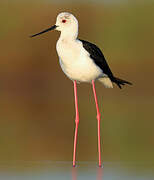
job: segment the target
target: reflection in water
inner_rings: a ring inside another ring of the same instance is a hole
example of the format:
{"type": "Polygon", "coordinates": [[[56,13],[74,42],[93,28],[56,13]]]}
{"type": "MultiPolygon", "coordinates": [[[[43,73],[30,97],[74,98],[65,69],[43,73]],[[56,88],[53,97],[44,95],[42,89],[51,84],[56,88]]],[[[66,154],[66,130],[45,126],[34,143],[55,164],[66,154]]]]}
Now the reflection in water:
{"type": "Polygon", "coordinates": [[[106,180],[104,179],[113,180],[154,180],[154,165],[152,162],[148,163],[133,163],[107,162],[105,164],[105,168],[100,168],[94,163],[87,162],[82,164],[81,166],[77,166],[76,168],[71,168],[72,162],[41,162],[37,161],[25,162],[27,161],[20,163],[13,162],[15,163],[1,162],[0,163],[0,180],[55,180],[70,180],[68,179],[75,180],[106,180]]]}
{"type": "MultiPolygon", "coordinates": [[[[100,166],[97,170],[97,176],[96,174],[97,178],[96,180],[103,180],[103,168],[100,168],[100,166]]],[[[72,180],[77,180],[77,168],[72,168],[72,180]]]]}
{"type": "Polygon", "coordinates": [[[103,168],[101,167],[99,167],[97,171],[97,180],[103,180],[103,168]]]}
{"type": "Polygon", "coordinates": [[[77,180],[77,168],[74,168],[73,166],[72,171],[72,180],[77,180]]]}

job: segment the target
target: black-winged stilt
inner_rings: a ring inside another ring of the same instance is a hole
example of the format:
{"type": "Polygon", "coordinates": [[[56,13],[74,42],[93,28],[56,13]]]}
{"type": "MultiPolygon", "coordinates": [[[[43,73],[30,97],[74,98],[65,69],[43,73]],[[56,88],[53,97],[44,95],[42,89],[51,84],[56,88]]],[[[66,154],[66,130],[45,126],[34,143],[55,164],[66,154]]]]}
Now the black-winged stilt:
{"type": "Polygon", "coordinates": [[[107,88],[113,88],[113,82],[121,89],[123,85],[128,84],[132,85],[130,82],[120,79],[114,76],[109,67],[101,50],[95,45],[89,42],[84,40],[78,39],[78,20],[71,14],[67,12],[63,12],[58,15],[55,25],[39,33],[35,34],[30,37],[34,37],[39,35],[51,30],[56,30],[61,32],[60,37],[57,43],[56,47],[59,58],[60,65],[64,73],[73,81],[74,85],[75,107],[76,111],[76,115],[75,122],[76,124],[74,140],[73,163],[73,167],[75,167],[76,162],[76,147],[78,130],[79,118],[78,106],[77,93],[77,82],[88,82],[92,83],[92,86],[96,105],[98,125],[98,141],[99,163],[100,168],[102,164],[101,161],[101,153],[100,130],[100,115],[94,81],[99,80],[107,88]]]}

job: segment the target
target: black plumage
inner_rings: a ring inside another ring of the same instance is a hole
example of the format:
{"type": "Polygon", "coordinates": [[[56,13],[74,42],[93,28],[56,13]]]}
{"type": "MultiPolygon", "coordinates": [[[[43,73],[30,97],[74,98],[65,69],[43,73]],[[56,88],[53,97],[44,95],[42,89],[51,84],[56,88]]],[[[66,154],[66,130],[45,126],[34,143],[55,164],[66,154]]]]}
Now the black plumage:
{"type": "Polygon", "coordinates": [[[119,88],[121,89],[121,85],[130,84],[130,85],[133,84],[129,82],[115,77],[112,72],[108,64],[107,63],[105,58],[102,52],[96,45],[84,40],[79,39],[82,43],[84,48],[89,52],[91,58],[94,62],[103,72],[105,74],[109,77],[112,82],[116,83],[119,88]]]}

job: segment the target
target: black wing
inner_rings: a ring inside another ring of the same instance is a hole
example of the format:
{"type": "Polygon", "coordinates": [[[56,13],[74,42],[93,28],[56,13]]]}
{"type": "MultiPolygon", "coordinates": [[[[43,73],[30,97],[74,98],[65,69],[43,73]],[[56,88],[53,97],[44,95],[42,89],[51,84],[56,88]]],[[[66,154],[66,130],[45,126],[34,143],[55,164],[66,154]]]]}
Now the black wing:
{"type": "Polygon", "coordinates": [[[89,52],[90,56],[93,60],[96,65],[102,70],[104,74],[108,75],[108,76],[112,81],[113,77],[114,79],[113,74],[110,69],[108,64],[107,63],[103,54],[101,51],[96,45],[84,40],[78,39],[83,43],[83,47],[89,52]]]}
{"type": "Polygon", "coordinates": [[[103,54],[101,51],[96,45],[84,40],[79,39],[82,43],[84,48],[89,52],[91,58],[94,62],[103,72],[105,74],[110,78],[112,82],[116,83],[117,85],[120,89],[122,88],[121,85],[123,85],[127,84],[131,85],[133,84],[129,82],[113,76],[113,74],[110,69],[108,64],[107,63],[103,54]]]}

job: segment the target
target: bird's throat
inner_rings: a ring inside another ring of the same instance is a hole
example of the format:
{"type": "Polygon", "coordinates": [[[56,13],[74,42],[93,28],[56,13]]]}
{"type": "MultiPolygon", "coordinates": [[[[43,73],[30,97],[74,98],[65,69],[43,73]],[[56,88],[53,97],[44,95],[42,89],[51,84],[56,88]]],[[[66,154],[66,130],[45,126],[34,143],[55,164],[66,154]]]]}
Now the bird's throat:
{"type": "Polygon", "coordinates": [[[71,41],[76,40],[78,35],[78,31],[72,31],[74,32],[70,31],[72,32],[68,31],[61,31],[60,38],[62,41],[71,41]]]}

